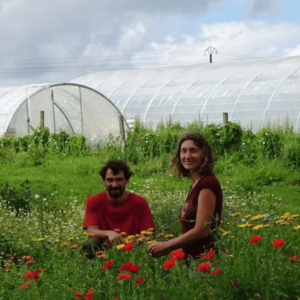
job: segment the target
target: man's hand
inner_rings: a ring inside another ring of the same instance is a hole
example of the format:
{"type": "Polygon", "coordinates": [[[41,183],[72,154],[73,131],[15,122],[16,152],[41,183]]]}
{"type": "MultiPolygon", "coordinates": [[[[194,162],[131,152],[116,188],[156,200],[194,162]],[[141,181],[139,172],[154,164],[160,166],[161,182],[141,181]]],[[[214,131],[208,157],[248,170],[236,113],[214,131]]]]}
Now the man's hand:
{"type": "Polygon", "coordinates": [[[111,242],[115,242],[117,244],[121,244],[123,243],[123,239],[121,235],[118,233],[114,231],[110,230],[102,230],[97,226],[88,226],[87,229],[89,234],[93,235],[94,237],[99,238],[104,240],[108,239],[110,243],[111,242]]]}
{"type": "Polygon", "coordinates": [[[118,245],[123,243],[123,239],[121,235],[118,233],[114,231],[107,231],[106,235],[107,235],[109,241],[112,242],[116,242],[118,245]]]}

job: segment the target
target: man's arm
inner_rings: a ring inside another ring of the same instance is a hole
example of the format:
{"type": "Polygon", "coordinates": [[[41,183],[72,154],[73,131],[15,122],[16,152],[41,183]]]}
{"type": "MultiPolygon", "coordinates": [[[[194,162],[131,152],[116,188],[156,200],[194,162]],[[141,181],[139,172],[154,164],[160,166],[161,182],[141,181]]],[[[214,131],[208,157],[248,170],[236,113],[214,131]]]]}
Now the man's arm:
{"type": "Polygon", "coordinates": [[[111,242],[114,241],[118,244],[122,244],[123,243],[123,239],[121,235],[118,233],[114,231],[108,230],[102,230],[97,226],[88,226],[87,229],[88,233],[92,235],[95,237],[102,239],[107,239],[111,242]]]}
{"type": "Polygon", "coordinates": [[[155,226],[150,208],[148,202],[145,201],[145,202],[142,209],[139,220],[139,230],[140,232],[145,230],[145,231],[151,228],[154,230],[156,229],[155,226]]]}

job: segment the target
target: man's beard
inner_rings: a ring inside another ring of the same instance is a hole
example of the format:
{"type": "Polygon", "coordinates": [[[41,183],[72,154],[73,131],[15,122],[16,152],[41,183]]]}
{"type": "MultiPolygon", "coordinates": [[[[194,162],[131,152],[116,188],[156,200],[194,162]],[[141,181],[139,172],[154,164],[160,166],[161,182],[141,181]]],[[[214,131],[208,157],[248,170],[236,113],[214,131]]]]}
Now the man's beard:
{"type": "Polygon", "coordinates": [[[124,193],[126,185],[125,187],[125,185],[122,187],[117,187],[111,188],[107,188],[107,191],[110,197],[113,198],[118,198],[124,193]]]}

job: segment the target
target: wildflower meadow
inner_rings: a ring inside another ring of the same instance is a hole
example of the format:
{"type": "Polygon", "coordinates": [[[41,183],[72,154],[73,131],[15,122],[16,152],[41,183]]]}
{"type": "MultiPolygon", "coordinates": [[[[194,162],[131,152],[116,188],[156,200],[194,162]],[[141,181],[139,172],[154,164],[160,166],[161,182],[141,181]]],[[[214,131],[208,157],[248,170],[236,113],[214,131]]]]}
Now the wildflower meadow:
{"type": "Polygon", "coordinates": [[[213,127],[195,123],[187,127],[168,122],[160,125],[155,131],[138,123],[133,132],[128,134],[126,147],[114,136],[105,147],[92,149],[87,145],[82,137],[72,137],[72,145],[67,145],[70,138],[65,132],[55,136],[36,131],[35,135],[17,141],[10,138],[0,139],[0,222],[1,226],[0,241],[0,299],[106,299],[110,300],[137,299],[300,299],[300,182],[299,178],[300,150],[299,136],[287,127],[271,129],[264,129],[256,134],[241,130],[237,124],[213,127]],[[168,167],[178,136],[189,130],[204,131],[214,147],[217,158],[215,172],[221,183],[224,196],[224,204],[221,224],[216,234],[216,247],[199,254],[199,259],[191,259],[178,249],[163,257],[153,258],[147,253],[147,246],[156,241],[164,241],[180,235],[179,210],[183,206],[190,183],[188,179],[179,179],[168,167]],[[112,157],[127,159],[135,173],[126,189],[144,196],[149,202],[157,229],[151,228],[134,236],[128,236],[126,232],[121,232],[125,243],[118,245],[109,243],[92,259],[88,259],[82,251],[82,245],[89,236],[81,227],[84,214],[84,204],[87,197],[104,189],[98,172],[103,162],[112,157]],[[51,147],[55,142],[58,148],[51,147]]]}

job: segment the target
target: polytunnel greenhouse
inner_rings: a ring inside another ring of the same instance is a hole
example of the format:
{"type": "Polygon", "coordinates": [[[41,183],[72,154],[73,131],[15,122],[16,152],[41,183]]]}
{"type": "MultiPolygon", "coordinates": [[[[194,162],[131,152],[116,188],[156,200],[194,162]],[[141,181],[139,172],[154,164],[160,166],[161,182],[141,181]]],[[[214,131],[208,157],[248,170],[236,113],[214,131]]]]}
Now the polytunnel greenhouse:
{"type": "Polygon", "coordinates": [[[80,77],[70,82],[87,85],[100,92],[112,101],[127,119],[138,117],[145,123],[151,124],[154,128],[160,121],[170,117],[175,121],[179,121],[183,124],[200,119],[204,124],[213,123],[218,124],[222,123],[224,112],[228,113],[228,121],[240,123],[242,127],[251,129],[255,132],[268,125],[273,126],[287,124],[293,125],[294,131],[300,131],[300,56],[272,59],[259,59],[227,61],[167,67],[135,69],[111,70],[106,70],[80,77]]]}
{"type": "Polygon", "coordinates": [[[40,112],[44,110],[44,126],[48,127],[52,133],[58,133],[61,129],[71,134],[79,134],[83,135],[90,141],[92,145],[104,143],[108,138],[110,134],[118,136],[129,128],[127,124],[120,112],[113,103],[99,92],[83,85],[68,83],[66,84],[53,84],[29,85],[11,88],[0,88],[0,136],[23,136],[33,133],[36,127],[40,126],[40,112]]]}

